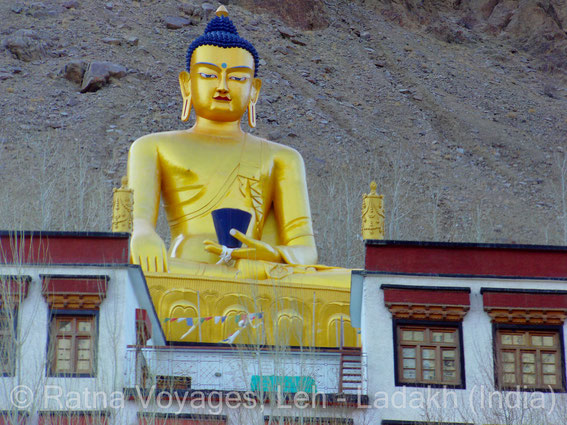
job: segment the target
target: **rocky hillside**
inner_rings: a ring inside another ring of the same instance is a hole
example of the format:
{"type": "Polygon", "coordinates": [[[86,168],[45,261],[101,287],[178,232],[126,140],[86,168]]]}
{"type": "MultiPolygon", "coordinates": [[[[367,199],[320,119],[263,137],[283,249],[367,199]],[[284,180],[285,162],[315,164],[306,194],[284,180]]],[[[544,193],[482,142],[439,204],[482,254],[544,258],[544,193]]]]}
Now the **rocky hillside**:
{"type": "MultiPolygon", "coordinates": [[[[560,182],[567,182],[567,43],[567,2],[563,0],[388,0],[288,0],[223,0],[241,34],[255,44],[260,54],[263,84],[255,133],[298,149],[305,158],[314,219],[322,262],[360,267],[362,248],[359,236],[361,195],[373,178],[386,198],[387,234],[389,238],[557,244],[567,242],[566,194],[560,182]]],[[[125,172],[128,148],[135,139],[147,133],[182,128],[177,73],[183,69],[185,50],[192,39],[201,34],[217,3],[167,0],[128,0],[104,2],[91,0],[2,1],[0,7],[2,49],[0,53],[0,172],[2,197],[0,227],[10,229],[108,230],[110,226],[110,198],[125,172]]]]}

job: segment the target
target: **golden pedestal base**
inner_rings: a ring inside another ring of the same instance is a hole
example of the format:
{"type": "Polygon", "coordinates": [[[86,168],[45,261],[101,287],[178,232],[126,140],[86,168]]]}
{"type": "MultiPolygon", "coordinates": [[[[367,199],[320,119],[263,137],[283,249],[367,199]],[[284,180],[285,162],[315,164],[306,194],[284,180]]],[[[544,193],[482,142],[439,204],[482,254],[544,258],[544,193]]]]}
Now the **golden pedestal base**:
{"type": "Polygon", "coordinates": [[[350,280],[338,286],[336,282],[328,284],[302,282],[302,276],[294,276],[293,279],[260,281],[199,276],[176,275],[163,273],[145,273],[148,287],[168,341],[220,343],[241,330],[232,342],[236,344],[262,344],[284,346],[334,347],[344,346],[360,346],[358,334],[350,325],[349,312],[350,280]],[[165,321],[166,318],[192,318],[195,328],[188,334],[191,327],[186,321],[165,321]],[[240,319],[252,313],[263,313],[262,317],[249,321],[240,319]],[[215,320],[215,316],[224,316],[225,320],[215,320]]]}

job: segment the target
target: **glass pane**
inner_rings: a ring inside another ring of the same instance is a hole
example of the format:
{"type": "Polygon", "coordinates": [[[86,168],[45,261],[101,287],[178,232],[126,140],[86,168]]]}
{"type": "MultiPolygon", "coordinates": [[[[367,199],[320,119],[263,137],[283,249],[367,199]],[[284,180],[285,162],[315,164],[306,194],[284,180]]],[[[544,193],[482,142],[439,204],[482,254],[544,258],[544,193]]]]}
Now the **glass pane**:
{"type": "Polygon", "coordinates": [[[422,352],[422,357],[425,359],[434,359],[435,357],[435,350],[431,349],[423,349],[422,352]]]}
{"type": "Polygon", "coordinates": [[[550,347],[554,346],[554,337],[552,336],[544,336],[543,339],[543,345],[547,347],[550,347]]]}
{"type": "Polygon", "coordinates": [[[513,335],[512,337],[512,341],[514,345],[524,345],[524,335],[513,335]]]}
{"type": "Polygon", "coordinates": [[[506,372],[511,372],[511,373],[515,372],[515,365],[512,363],[505,363],[503,366],[503,371],[506,372]]]}
{"type": "Polygon", "coordinates": [[[425,360],[425,358],[422,362],[422,365],[424,369],[434,369],[435,367],[435,361],[433,360],[425,360]]]}
{"type": "Polygon", "coordinates": [[[534,363],[535,361],[535,354],[531,353],[522,353],[522,362],[527,363],[534,363]]]}
{"type": "Polygon", "coordinates": [[[70,350],[58,350],[57,353],[57,360],[70,360],[70,350]]]}
{"type": "Polygon", "coordinates": [[[535,373],[535,364],[531,364],[527,363],[528,364],[523,364],[522,369],[523,373],[535,373]]]}
{"type": "Polygon", "coordinates": [[[513,374],[504,374],[503,379],[504,383],[507,384],[514,384],[516,381],[515,375],[513,374]]]}
{"type": "Polygon", "coordinates": [[[404,369],[403,373],[403,377],[406,379],[415,379],[416,377],[416,370],[404,369]]]}
{"type": "Polygon", "coordinates": [[[508,345],[512,344],[512,335],[501,334],[501,343],[504,344],[508,345]]]}
{"type": "Polygon", "coordinates": [[[455,338],[455,333],[453,332],[448,332],[444,334],[444,341],[448,343],[450,343],[454,342],[455,338]]]}
{"type": "Polygon", "coordinates": [[[403,367],[406,368],[415,369],[416,367],[416,361],[415,359],[411,359],[405,358],[407,359],[403,359],[403,367]]]}
{"type": "Polygon", "coordinates": [[[453,350],[444,350],[442,354],[443,359],[454,359],[455,357],[455,351],[453,350]]]}
{"type": "Polygon", "coordinates": [[[79,339],[78,342],[78,348],[81,349],[90,349],[90,339],[79,339]]]}
{"type": "Polygon", "coordinates": [[[91,333],[92,322],[90,321],[80,321],[78,324],[78,331],[81,332],[91,333]]]}
{"type": "Polygon", "coordinates": [[[70,349],[71,345],[71,340],[69,339],[58,339],[57,344],[58,348],[63,349],[70,349]]]}
{"type": "Polygon", "coordinates": [[[78,353],[78,359],[81,360],[90,360],[90,350],[79,350],[78,353]]]}
{"type": "Polygon", "coordinates": [[[432,337],[433,342],[443,342],[443,340],[444,336],[442,332],[433,332],[432,337]]]}
{"type": "Polygon", "coordinates": [[[435,378],[435,371],[433,370],[427,370],[423,371],[423,379],[426,380],[434,380],[435,378]]]}
{"type": "Polygon", "coordinates": [[[406,358],[415,358],[415,348],[403,348],[403,357],[406,358]]]}
{"type": "Polygon", "coordinates": [[[413,333],[413,337],[414,341],[423,341],[424,339],[424,332],[422,331],[414,331],[413,333]]]}
{"type": "Polygon", "coordinates": [[[529,385],[534,385],[536,382],[535,375],[529,374],[524,374],[523,377],[523,383],[529,385]]]}
{"type": "Polygon", "coordinates": [[[56,371],[58,372],[69,371],[70,369],[70,361],[59,361],[58,359],[57,364],[56,371]]]}
{"type": "Polygon", "coordinates": [[[556,370],[556,368],[554,364],[543,364],[543,373],[550,373],[555,374],[556,370]]]}
{"type": "Polygon", "coordinates": [[[542,362],[545,363],[555,363],[555,354],[553,353],[543,353],[542,356],[542,362]]]}
{"type": "Polygon", "coordinates": [[[556,376],[554,375],[544,375],[543,380],[544,384],[549,385],[556,385],[557,381],[556,380],[556,376]]]}
{"type": "Polygon", "coordinates": [[[514,353],[509,352],[505,352],[503,353],[502,354],[502,358],[503,362],[511,363],[515,362],[515,358],[514,353]]]}
{"type": "Polygon", "coordinates": [[[444,371],[443,374],[443,378],[446,379],[455,379],[456,377],[456,371],[444,371]]]}
{"type": "Polygon", "coordinates": [[[90,372],[90,361],[86,360],[81,360],[77,362],[77,371],[80,372],[90,372]]]}
{"type": "Polygon", "coordinates": [[[532,336],[532,345],[537,346],[541,346],[543,342],[542,341],[542,336],[532,336]]]}
{"type": "Polygon", "coordinates": [[[404,330],[402,333],[402,339],[408,341],[412,341],[413,339],[413,335],[412,331],[408,331],[404,330]]]}
{"type": "Polygon", "coordinates": [[[59,321],[58,324],[58,329],[59,333],[64,333],[71,332],[72,330],[72,321],[59,321]]]}
{"type": "Polygon", "coordinates": [[[443,368],[446,370],[454,370],[455,368],[455,361],[453,360],[444,360],[443,363],[443,368]]]}

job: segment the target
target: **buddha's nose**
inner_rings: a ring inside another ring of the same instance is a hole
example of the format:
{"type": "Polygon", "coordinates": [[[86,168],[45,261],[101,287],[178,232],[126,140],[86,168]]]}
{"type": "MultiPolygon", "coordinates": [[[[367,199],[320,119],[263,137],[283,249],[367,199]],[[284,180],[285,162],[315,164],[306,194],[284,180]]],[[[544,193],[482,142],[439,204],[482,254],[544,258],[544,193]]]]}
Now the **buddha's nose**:
{"type": "Polygon", "coordinates": [[[217,92],[218,91],[221,93],[227,93],[228,91],[227,79],[225,74],[223,73],[222,72],[221,77],[219,80],[219,84],[217,88],[217,92]]]}

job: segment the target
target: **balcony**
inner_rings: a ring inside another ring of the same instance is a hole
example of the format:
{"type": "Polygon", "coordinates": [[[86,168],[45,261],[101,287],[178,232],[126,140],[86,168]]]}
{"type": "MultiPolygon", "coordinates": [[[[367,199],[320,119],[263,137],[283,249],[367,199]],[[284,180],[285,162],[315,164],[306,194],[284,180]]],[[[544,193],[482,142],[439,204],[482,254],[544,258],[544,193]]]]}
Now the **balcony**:
{"type": "Polygon", "coordinates": [[[280,349],[221,347],[143,347],[129,346],[127,349],[124,382],[125,389],[137,388],[150,389],[155,385],[154,389],[205,391],[242,391],[265,392],[278,391],[293,393],[299,391],[322,394],[332,394],[365,395],[367,391],[366,366],[366,356],[361,354],[360,349],[291,349],[287,347],[280,349]]]}

